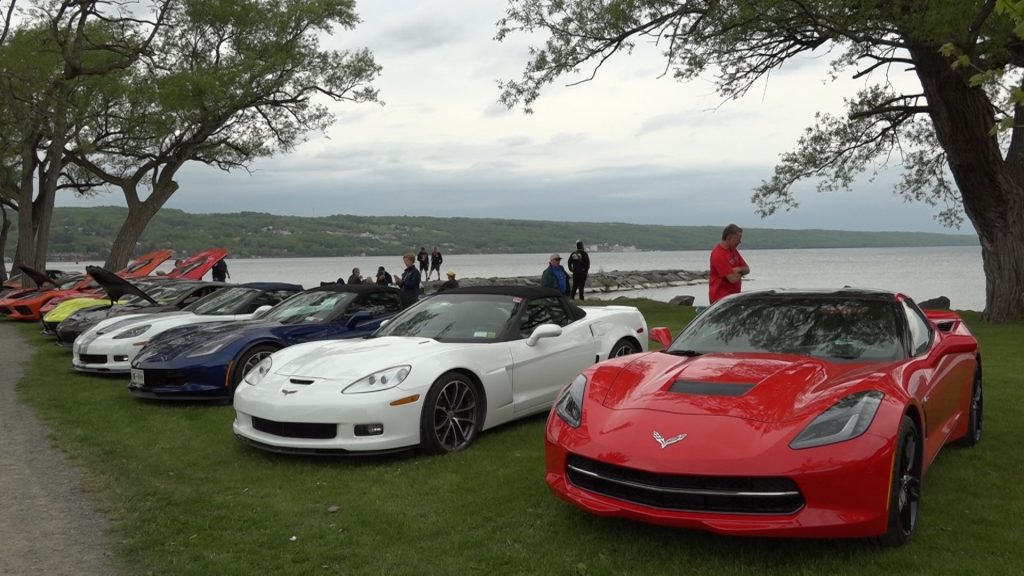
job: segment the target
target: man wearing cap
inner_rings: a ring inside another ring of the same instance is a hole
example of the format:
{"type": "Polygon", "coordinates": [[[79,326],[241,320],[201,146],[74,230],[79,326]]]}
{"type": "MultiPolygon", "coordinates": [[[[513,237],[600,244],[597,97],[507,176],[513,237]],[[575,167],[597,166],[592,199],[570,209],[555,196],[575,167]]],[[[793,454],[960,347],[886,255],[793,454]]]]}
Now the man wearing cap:
{"type": "Polygon", "coordinates": [[[442,292],[446,290],[459,287],[459,283],[456,279],[456,273],[450,269],[447,273],[447,280],[438,287],[438,292],[442,292]]]}
{"type": "Polygon", "coordinates": [[[541,278],[541,286],[544,287],[554,288],[564,295],[569,296],[569,275],[561,264],[561,258],[559,254],[555,253],[550,256],[549,265],[543,272],[541,278]]]}
{"type": "Polygon", "coordinates": [[[378,269],[375,281],[376,285],[389,286],[393,284],[393,280],[391,275],[386,271],[384,266],[380,266],[378,269]]]}

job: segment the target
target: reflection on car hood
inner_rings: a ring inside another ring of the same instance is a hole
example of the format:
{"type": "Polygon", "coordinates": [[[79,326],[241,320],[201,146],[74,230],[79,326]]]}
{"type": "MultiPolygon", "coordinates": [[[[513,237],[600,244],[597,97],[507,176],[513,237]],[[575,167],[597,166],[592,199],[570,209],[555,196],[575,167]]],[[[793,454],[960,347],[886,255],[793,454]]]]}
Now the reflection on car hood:
{"type": "Polygon", "coordinates": [[[394,366],[413,363],[419,358],[436,354],[444,348],[471,346],[466,344],[444,344],[428,338],[398,337],[383,337],[369,339],[324,341],[298,344],[274,354],[272,372],[281,376],[353,381],[376,371],[394,366]]]}
{"type": "Polygon", "coordinates": [[[820,412],[867,379],[884,380],[886,375],[882,368],[889,365],[871,364],[831,363],[820,359],[789,355],[755,354],[716,354],[687,358],[661,353],[651,353],[637,357],[626,365],[607,373],[603,367],[598,369],[593,379],[604,395],[600,399],[605,407],[620,410],[653,410],[674,414],[727,416],[766,422],[781,422],[820,412]]]}

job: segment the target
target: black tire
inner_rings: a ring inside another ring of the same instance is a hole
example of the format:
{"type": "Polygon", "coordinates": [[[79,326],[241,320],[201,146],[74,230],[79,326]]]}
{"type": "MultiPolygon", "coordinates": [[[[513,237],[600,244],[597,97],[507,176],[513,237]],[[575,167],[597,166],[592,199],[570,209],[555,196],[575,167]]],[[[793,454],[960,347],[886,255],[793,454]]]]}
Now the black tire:
{"type": "Polygon", "coordinates": [[[982,435],[983,413],[983,398],[982,375],[980,364],[975,371],[969,408],[969,416],[968,431],[965,437],[960,440],[959,445],[967,447],[972,447],[976,445],[981,441],[982,435]]]}
{"type": "Polygon", "coordinates": [[[233,366],[231,378],[232,386],[234,390],[242,381],[247,372],[266,357],[279,349],[271,345],[261,344],[252,347],[244,351],[240,356],[238,360],[233,366]]]}
{"type": "Polygon", "coordinates": [[[889,508],[887,532],[876,539],[880,545],[891,547],[902,546],[912,539],[917,529],[920,506],[922,482],[921,452],[923,447],[919,430],[912,418],[904,416],[901,423],[897,440],[897,452],[895,457],[890,486],[889,508]]]}
{"type": "Polygon", "coordinates": [[[478,435],[483,421],[484,403],[480,392],[472,380],[465,375],[457,372],[449,372],[439,377],[432,385],[425,399],[421,419],[420,434],[421,450],[428,454],[443,454],[462,450],[470,446],[478,435]]]}
{"type": "Polygon", "coordinates": [[[614,358],[634,354],[640,352],[639,346],[632,340],[628,338],[622,338],[616,342],[609,353],[608,358],[614,358]]]}

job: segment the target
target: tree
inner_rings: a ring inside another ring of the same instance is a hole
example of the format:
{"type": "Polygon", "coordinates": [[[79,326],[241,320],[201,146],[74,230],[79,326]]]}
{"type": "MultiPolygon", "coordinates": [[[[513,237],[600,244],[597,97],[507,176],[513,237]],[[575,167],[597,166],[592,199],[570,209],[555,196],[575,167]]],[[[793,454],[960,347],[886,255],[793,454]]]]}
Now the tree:
{"type": "Polygon", "coordinates": [[[330,101],[370,102],[377,100],[377,92],[368,85],[381,71],[368,49],[353,52],[323,50],[318,38],[337,27],[351,29],[359,22],[351,0],[282,0],[275,2],[227,0],[190,0],[177,2],[167,25],[156,38],[152,50],[126,74],[110,80],[94,94],[92,116],[95,120],[65,152],[76,168],[123,192],[129,209],[106,262],[107,268],[118,268],[127,261],[145,227],[178,188],[175,175],[188,162],[198,162],[226,170],[246,167],[253,159],[292,149],[312,130],[327,128],[335,119],[324,103],[330,101]]]}
{"type": "Polygon", "coordinates": [[[995,10],[997,0],[735,0],[511,0],[506,16],[498,24],[498,40],[519,32],[548,34],[543,47],[533,49],[521,80],[501,82],[501,100],[510,107],[521,105],[529,111],[545,85],[587,67],[594,75],[607,59],[631,48],[638,39],[652,39],[663,46],[667,66],[681,82],[703,74],[714,73],[718,92],[726,99],[738,99],[752,86],[796,55],[827,50],[838,55],[832,61],[832,75],[846,71],[875,82],[847,100],[845,117],[819,114],[815,126],[807,129],[792,152],[783,154],[772,176],[755,189],[753,199],[761,216],[798,206],[791,187],[799,181],[816,178],[819,190],[849,189],[858,175],[890,163],[902,164],[903,175],[895,190],[904,197],[944,206],[938,216],[946,223],[956,225],[965,213],[979,235],[986,278],[986,320],[1004,322],[1024,316],[1024,190],[1024,110],[1013,95],[1023,93],[1024,42],[1014,31],[1014,20],[995,10]],[[916,75],[920,91],[896,92],[888,77],[905,72],[916,75]]]}

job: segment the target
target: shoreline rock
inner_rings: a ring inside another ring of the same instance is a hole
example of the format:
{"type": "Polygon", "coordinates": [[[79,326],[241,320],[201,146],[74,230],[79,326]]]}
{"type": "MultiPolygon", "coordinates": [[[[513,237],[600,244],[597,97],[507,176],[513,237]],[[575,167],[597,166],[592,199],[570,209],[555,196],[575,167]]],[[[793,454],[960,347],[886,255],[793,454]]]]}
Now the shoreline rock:
{"type": "MultiPolygon", "coordinates": [[[[587,293],[600,293],[704,284],[708,283],[709,271],[669,270],[650,270],[648,271],[626,271],[592,272],[588,275],[586,289],[587,293]]],[[[477,278],[479,277],[459,278],[460,286],[465,287],[496,285],[540,286],[540,275],[532,276],[477,278]]],[[[435,280],[423,282],[424,293],[433,294],[443,282],[435,280]]]]}

